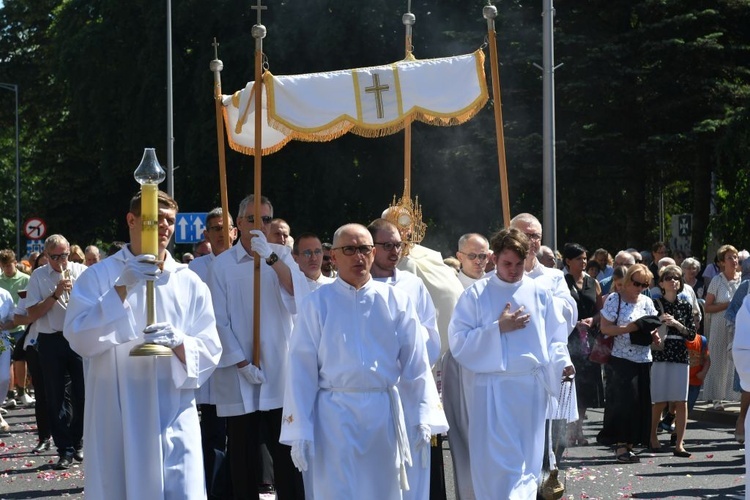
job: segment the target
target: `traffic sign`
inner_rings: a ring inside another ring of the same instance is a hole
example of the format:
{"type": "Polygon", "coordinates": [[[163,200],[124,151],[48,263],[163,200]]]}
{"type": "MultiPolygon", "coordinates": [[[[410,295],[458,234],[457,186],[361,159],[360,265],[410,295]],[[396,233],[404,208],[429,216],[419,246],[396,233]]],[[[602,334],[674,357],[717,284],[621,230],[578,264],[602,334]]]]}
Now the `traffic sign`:
{"type": "Polygon", "coordinates": [[[27,241],[27,245],[26,254],[29,255],[34,252],[43,252],[44,244],[43,240],[39,239],[31,239],[27,241]]]}
{"type": "Polygon", "coordinates": [[[29,239],[43,239],[46,234],[46,223],[40,218],[34,217],[26,220],[24,224],[24,232],[25,236],[29,239]]]}
{"type": "Polygon", "coordinates": [[[179,213],[177,216],[175,234],[175,242],[188,244],[200,242],[203,238],[203,230],[205,229],[206,213],[179,213]]]}

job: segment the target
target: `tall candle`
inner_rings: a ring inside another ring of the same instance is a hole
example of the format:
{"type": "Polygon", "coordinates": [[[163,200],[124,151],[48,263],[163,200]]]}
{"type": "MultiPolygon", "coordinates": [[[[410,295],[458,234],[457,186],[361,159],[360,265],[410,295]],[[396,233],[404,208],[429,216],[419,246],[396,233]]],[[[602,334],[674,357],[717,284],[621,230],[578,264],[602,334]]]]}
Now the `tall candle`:
{"type": "Polygon", "coordinates": [[[158,185],[156,184],[147,183],[142,185],[141,190],[141,217],[142,221],[141,242],[141,253],[153,255],[158,257],[158,185]]]}

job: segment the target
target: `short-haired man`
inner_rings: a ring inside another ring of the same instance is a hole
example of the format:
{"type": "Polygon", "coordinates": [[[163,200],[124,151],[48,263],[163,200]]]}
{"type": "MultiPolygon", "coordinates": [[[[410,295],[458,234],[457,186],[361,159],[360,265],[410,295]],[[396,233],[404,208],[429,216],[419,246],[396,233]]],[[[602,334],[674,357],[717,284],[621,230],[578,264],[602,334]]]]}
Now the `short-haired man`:
{"type": "Polygon", "coordinates": [[[603,279],[612,275],[613,271],[613,267],[609,263],[610,255],[608,251],[603,248],[598,248],[594,253],[591,260],[595,260],[599,265],[601,270],[599,274],[596,278],[600,283],[603,279]]]}
{"type": "Polygon", "coordinates": [[[324,499],[401,498],[400,486],[405,487],[405,468],[420,454],[429,453],[431,429],[443,433],[446,429],[429,363],[418,317],[408,296],[398,288],[373,280],[370,272],[377,249],[367,228],[358,224],[347,224],[336,230],[333,241],[333,255],[339,271],[337,282],[321,287],[302,302],[291,340],[280,442],[292,445],[292,459],[300,470],[312,469],[312,497],[324,499]],[[405,428],[405,422],[412,422],[411,428],[405,428]]]}
{"type": "Polygon", "coordinates": [[[278,218],[272,220],[268,230],[267,237],[269,243],[272,243],[287,246],[287,241],[290,237],[290,226],[285,220],[278,218]]]}
{"type": "MultiPolygon", "coordinates": [[[[0,252],[0,265],[2,269],[0,276],[0,288],[9,292],[14,306],[18,304],[20,298],[19,291],[27,289],[30,276],[18,270],[15,252],[9,249],[5,249],[0,252]]],[[[15,385],[15,392],[11,395],[17,404],[31,405],[35,401],[26,391],[26,384],[27,372],[23,349],[13,349],[12,375],[11,379],[15,385]]],[[[8,333],[17,345],[25,330],[24,325],[13,326],[9,324],[8,333]]],[[[0,396],[4,393],[0,387],[0,396]]],[[[14,390],[11,386],[9,393],[14,390]]]]}
{"type": "MultiPolygon", "coordinates": [[[[624,266],[628,268],[636,263],[634,255],[630,251],[622,250],[615,255],[613,268],[624,266]]],[[[601,280],[600,283],[602,295],[608,294],[610,290],[613,278],[611,275],[610,276],[601,280]]]]}
{"type": "Polygon", "coordinates": [[[535,498],[540,481],[545,447],[545,419],[549,399],[557,397],[562,377],[572,375],[574,371],[564,343],[570,330],[567,322],[560,317],[553,297],[544,282],[529,277],[524,270],[524,264],[530,251],[529,239],[519,229],[503,229],[490,240],[496,267],[495,274],[472,285],[460,298],[453,315],[450,328],[450,347],[455,359],[473,373],[467,401],[471,422],[469,429],[471,472],[476,498],[535,498]]]}
{"type": "Polygon", "coordinates": [[[323,249],[321,241],[314,233],[304,232],[298,236],[293,245],[292,250],[293,258],[306,278],[311,292],[324,284],[334,282],[335,278],[323,275],[321,268],[323,261],[323,249]]]}
{"type": "Polygon", "coordinates": [[[268,198],[261,198],[262,231],[254,230],[254,195],[249,195],[240,203],[237,219],[239,243],[216,258],[209,271],[209,282],[216,315],[217,327],[224,350],[220,364],[213,377],[212,387],[215,391],[217,416],[227,418],[227,444],[234,499],[256,498],[261,480],[261,428],[265,428],[270,439],[265,443],[272,457],[276,492],[279,500],[305,498],[301,476],[292,463],[288,448],[279,444],[277,437],[280,432],[284,385],[293,315],[296,311],[294,293],[308,292],[304,282],[298,287],[293,284],[291,251],[285,246],[267,243],[265,235],[273,218],[273,209],[268,198]],[[260,259],[260,367],[253,366],[254,348],[253,343],[254,261],[260,259]]]}
{"type": "MultiPolygon", "coordinates": [[[[435,366],[441,353],[441,343],[436,320],[437,313],[428,291],[422,280],[414,274],[395,268],[400,260],[404,245],[397,227],[389,221],[381,218],[373,221],[368,227],[376,249],[370,271],[373,279],[388,284],[406,292],[415,307],[422,326],[430,366],[435,366]]],[[[423,499],[429,497],[431,491],[431,472],[434,468],[438,477],[442,474],[442,450],[434,450],[438,453],[432,453],[426,456],[426,461],[413,456],[413,465],[407,469],[407,473],[410,489],[403,492],[403,499],[423,499]],[[432,460],[433,455],[437,460],[432,460]]],[[[438,481],[432,489],[444,490],[444,484],[438,481]]],[[[410,444],[416,447],[418,436],[411,436],[410,444]]],[[[407,412],[406,428],[413,428],[414,422],[410,422],[407,412]]],[[[432,433],[437,436],[437,432],[432,433]]]]}
{"type": "MultiPolygon", "coordinates": [[[[215,467],[217,452],[226,453],[226,420],[217,416],[214,392],[211,387],[214,382],[213,376],[196,391],[196,401],[201,417],[200,421],[204,463],[204,472],[209,498],[213,494],[215,467]]],[[[209,270],[216,257],[232,246],[236,239],[237,231],[233,224],[233,217],[228,213],[229,233],[229,241],[225,241],[223,210],[220,206],[211,210],[206,216],[206,226],[203,232],[204,239],[196,246],[196,252],[208,249],[208,253],[197,257],[189,263],[189,269],[196,273],[204,283],[208,283],[209,270]]]]}
{"type": "Polygon", "coordinates": [[[461,268],[458,277],[465,289],[466,288],[485,275],[485,270],[486,264],[490,257],[489,244],[487,240],[483,235],[476,233],[467,233],[460,237],[458,243],[458,250],[455,257],[461,262],[461,268]]]}
{"type": "Polygon", "coordinates": [[[197,274],[204,282],[208,283],[209,268],[214,261],[216,257],[232,246],[237,236],[237,229],[234,227],[232,215],[228,215],[229,229],[229,241],[225,241],[224,234],[224,227],[223,210],[220,206],[211,210],[206,216],[206,226],[203,232],[204,242],[207,243],[208,253],[197,257],[189,264],[189,268],[197,274]]]}
{"type": "Polygon", "coordinates": [[[88,267],[92,266],[100,261],[100,251],[98,247],[93,245],[90,245],[85,248],[84,253],[85,260],[84,261],[85,265],[88,267]]]}
{"type": "Polygon", "coordinates": [[[195,389],[207,380],[219,360],[221,350],[208,289],[187,266],[177,263],[166,250],[175,228],[177,203],[161,190],[158,194],[158,256],[143,255],[141,204],[140,193],[132,199],[126,218],[130,237],[128,246],[83,274],[73,291],[65,323],[65,334],[74,350],[87,358],[87,409],[86,438],[88,458],[84,492],[88,498],[206,498],[198,419],[194,397],[195,389]],[[171,348],[173,355],[164,357],[130,356],[130,350],[144,341],[171,348]],[[146,281],[154,281],[157,324],[147,325],[146,305],[146,281]]]}
{"type": "Polygon", "coordinates": [[[54,234],[45,239],[44,250],[49,264],[38,268],[32,274],[27,288],[26,307],[29,318],[34,321],[39,332],[37,344],[39,359],[43,375],[52,435],[59,457],[54,469],[63,470],[70,468],[74,460],[83,461],[83,445],[85,390],[82,357],[71,348],[68,339],[63,335],[69,298],[74,283],[87,268],[82,264],[69,262],[70,244],[61,234],[54,234]],[[67,415],[64,409],[66,397],[66,377],[70,380],[71,415],[67,415]]]}
{"type": "Polygon", "coordinates": [[[322,244],[323,254],[321,268],[321,272],[324,276],[328,277],[335,278],[337,274],[335,266],[332,261],[331,252],[332,244],[329,242],[323,242],[322,244]]]}
{"type": "Polygon", "coordinates": [[[539,250],[537,254],[537,258],[542,265],[549,268],[557,268],[557,261],[555,257],[554,251],[549,247],[545,245],[541,245],[539,250]]]}

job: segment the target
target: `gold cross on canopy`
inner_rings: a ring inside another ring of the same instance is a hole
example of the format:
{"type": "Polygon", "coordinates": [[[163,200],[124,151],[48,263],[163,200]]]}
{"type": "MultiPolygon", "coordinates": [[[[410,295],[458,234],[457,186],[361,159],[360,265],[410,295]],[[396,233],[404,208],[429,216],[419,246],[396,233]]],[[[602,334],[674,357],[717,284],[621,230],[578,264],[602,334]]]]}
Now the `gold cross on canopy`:
{"type": "Polygon", "coordinates": [[[268,7],[261,4],[262,0],[257,0],[257,4],[252,6],[251,7],[252,10],[256,10],[257,12],[257,22],[256,24],[260,25],[262,24],[261,19],[261,11],[263,10],[267,10],[268,7]]]}
{"type": "Polygon", "coordinates": [[[376,102],[377,117],[380,119],[384,118],[384,109],[383,105],[382,92],[387,91],[391,88],[387,84],[381,85],[378,72],[372,75],[373,85],[365,88],[365,93],[374,93],[376,102]]]}

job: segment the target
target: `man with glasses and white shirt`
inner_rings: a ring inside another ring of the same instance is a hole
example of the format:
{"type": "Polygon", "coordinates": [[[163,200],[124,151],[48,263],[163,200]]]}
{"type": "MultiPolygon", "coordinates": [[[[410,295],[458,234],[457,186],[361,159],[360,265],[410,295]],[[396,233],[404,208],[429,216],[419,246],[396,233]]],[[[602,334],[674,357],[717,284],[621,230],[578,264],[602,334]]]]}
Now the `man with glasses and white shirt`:
{"type": "Polygon", "coordinates": [[[277,499],[304,499],[301,475],[296,471],[289,455],[289,448],[278,443],[284,392],[284,383],[292,325],[292,315],[296,313],[295,294],[307,294],[308,288],[291,257],[291,250],[285,246],[268,243],[266,235],[273,219],[273,207],[266,197],[261,198],[261,230],[254,230],[254,195],[249,195],[240,204],[237,219],[239,243],[216,258],[209,270],[209,282],[223,353],[218,367],[214,373],[211,385],[218,417],[227,417],[228,451],[234,498],[257,498],[261,475],[261,429],[266,429],[269,437],[266,445],[272,457],[277,499]],[[260,257],[260,367],[253,366],[254,294],[254,260],[260,257]]]}
{"type": "Polygon", "coordinates": [[[485,269],[488,259],[491,254],[488,241],[483,235],[475,233],[467,233],[460,237],[458,244],[458,251],[456,254],[457,259],[461,262],[461,270],[458,277],[465,289],[466,288],[485,275],[485,269]]]}
{"type": "Polygon", "coordinates": [[[324,252],[322,244],[320,240],[314,233],[304,232],[298,236],[294,242],[292,251],[293,257],[302,272],[306,277],[310,291],[314,291],[322,285],[328,283],[335,281],[335,277],[330,277],[323,274],[321,268],[323,262],[324,252]]]}
{"type": "Polygon", "coordinates": [[[52,436],[60,458],[54,468],[58,470],[69,469],[74,460],[83,461],[83,426],[85,393],[82,357],[72,350],[63,333],[67,305],[74,282],[87,268],[82,264],[69,262],[70,244],[62,235],[56,234],[45,239],[44,252],[48,259],[48,264],[37,269],[32,274],[27,288],[26,307],[28,315],[35,323],[38,329],[38,354],[44,380],[52,436]],[[71,416],[65,409],[66,376],[70,381],[71,416]]]}
{"type": "Polygon", "coordinates": [[[334,233],[332,254],[340,274],[335,282],[321,287],[302,301],[290,345],[281,437],[281,442],[292,446],[292,458],[299,469],[311,471],[313,498],[328,499],[402,499],[401,489],[407,489],[406,466],[422,467],[424,455],[429,453],[431,432],[444,432],[447,428],[430,368],[421,324],[409,296],[397,287],[374,281],[370,273],[374,258],[383,246],[376,247],[368,229],[358,224],[346,224],[334,233]]]}

